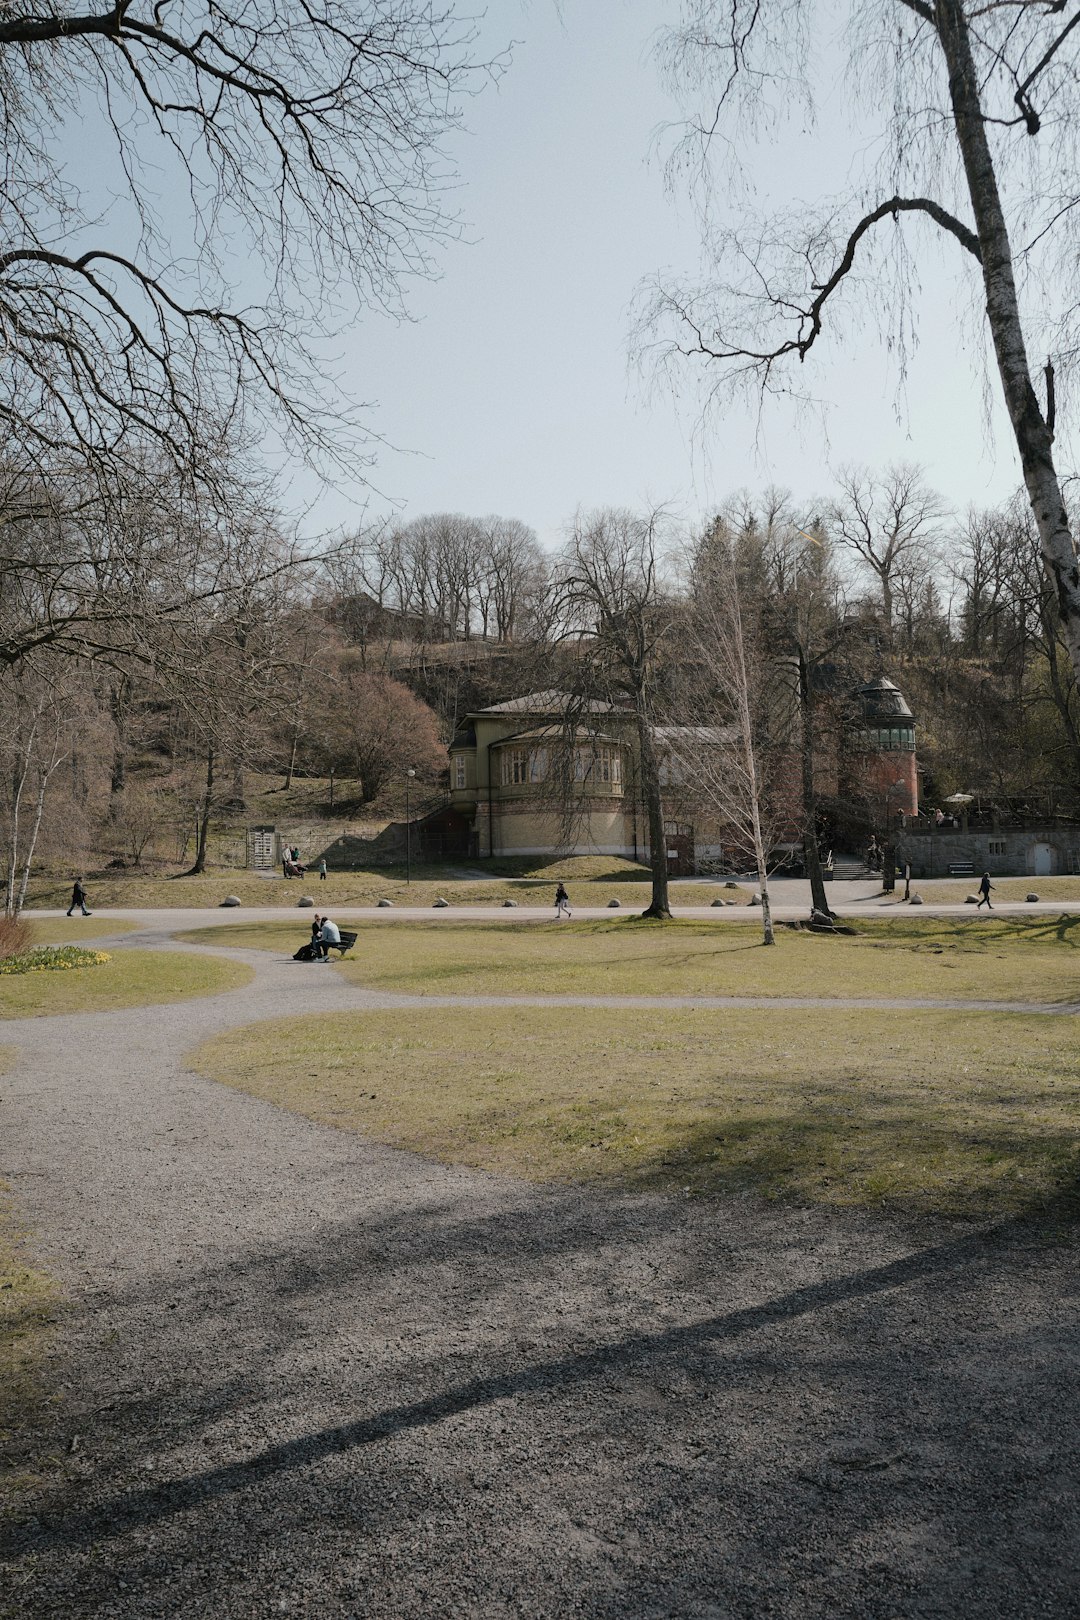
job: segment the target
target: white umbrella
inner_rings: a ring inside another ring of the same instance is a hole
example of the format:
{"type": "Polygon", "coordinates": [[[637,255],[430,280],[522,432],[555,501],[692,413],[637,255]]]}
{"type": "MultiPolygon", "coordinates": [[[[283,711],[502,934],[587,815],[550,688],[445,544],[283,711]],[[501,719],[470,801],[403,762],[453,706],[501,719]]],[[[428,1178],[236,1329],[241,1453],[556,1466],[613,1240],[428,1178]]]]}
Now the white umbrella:
{"type": "Polygon", "coordinates": [[[952,795],[947,797],[944,802],[951,804],[963,805],[973,801],[974,796],[970,794],[961,792],[957,792],[952,795]]]}

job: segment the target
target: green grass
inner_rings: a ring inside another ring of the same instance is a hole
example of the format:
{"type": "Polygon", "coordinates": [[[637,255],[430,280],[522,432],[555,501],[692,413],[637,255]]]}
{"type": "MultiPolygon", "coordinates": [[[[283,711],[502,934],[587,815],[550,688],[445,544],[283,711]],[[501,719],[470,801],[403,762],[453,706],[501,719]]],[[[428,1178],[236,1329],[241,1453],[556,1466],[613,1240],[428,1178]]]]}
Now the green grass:
{"type": "MultiPolygon", "coordinates": [[[[1015,903],[1024,901],[1028,893],[1036,893],[1041,901],[1080,901],[1080,876],[1061,875],[1048,877],[992,877],[992,903],[1003,902],[1015,903]]],[[[961,879],[912,879],[912,892],[919,892],[927,903],[963,904],[968,895],[976,893],[981,872],[972,877],[961,879]]],[[[903,882],[901,878],[898,882],[897,894],[902,896],[903,882]]]]}
{"type": "Polygon", "coordinates": [[[212,995],[240,987],[252,979],[252,969],[245,964],[193,954],[134,950],[117,952],[105,964],[50,973],[44,972],[0,977],[0,1020],[108,1010],[164,1003],[212,995]]]}
{"type": "Polygon", "coordinates": [[[516,1007],[324,1015],[236,1029],[203,1045],[194,1061],[198,1071],[308,1117],[440,1159],[538,1180],[579,1180],[724,1195],[746,1192],[813,1203],[971,1216],[1017,1213],[1051,1204],[1072,1211],[1080,1172],[1080,1082],[1076,1061],[1076,1023],[1070,1018],[959,1013],[905,1014],[814,1011],[661,1011],[516,1007]]]}
{"type": "Polygon", "coordinates": [[[33,943],[39,945],[81,944],[84,940],[110,938],[131,932],[140,925],[136,922],[96,915],[86,918],[79,917],[52,919],[35,919],[29,914],[24,914],[22,920],[29,925],[33,943]]]}
{"type": "MultiPolygon", "coordinates": [[[[1007,1000],[1057,1003],[1080,999],[1080,917],[930,918],[907,912],[889,918],[857,922],[853,936],[823,936],[780,927],[775,946],[766,950],[754,925],[683,920],[660,927],[628,917],[572,923],[362,922],[356,949],[338,970],[354,982],[378,989],[431,995],[610,994],[736,995],[1007,1000]]],[[[302,918],[295,924],[246,924],[190,931],[179,936],[189,941],[239,945],[291,953],[309,936],[302,918]]]]}
{"type": "MultiPolygon", "coordinates": [[[[455,905],[499,905],[512,898],[522,905],[554,905],[554,886],[561,879],[569,885],[572,900],[582,905],[603,906],[617,898],[623,907],[643,909],[649,904],[650,888],[644,867],[613,857],[576,857],[548,863],[531,861],[491,863],[501,869],[488,877],[462,876],[462,868],[414,866],[412,883],[406,884],[404,867],[354,872],[331,872],[323,883],[314,869],[303,880],[260,877],[245,869],[218,869],[198,877],[166,877],[136,874],[88,879],[91,908],[216,908],[227,895],[236,895],[246,907],[294,906],[302,894],[309,894],[329,906],[373,906],[384,896],[397,904],[429,907],[442,896],[455,905]]],[[[672,894],[675,905],[709,904],[717,896],[747,902],[751,889],[726,890],[715,882],[673,887],[672,894]]],[[[43,878],[31,883],[29,905],[38,908],[68,908],[72,884],[43,878]]],[[[100,922],[97,916],[86,921],[88,927],[100,922]]],[[[475,874],[485,862],[465,870],[475,874]]]]}
{"type": "MultiPolygon", "coordinates": [[[[19,1428],[33,1422],[47,1396],[41,1371],[48,1346],[58,1298],[56,1287],[50,1278],[34,1266],[27,1252],[25,1235],[19,1228],[9,1188],[0,1180],[0,1448],[6,1445],[19,1428]]],[[[0,1509],[20,1491],[35,1482],[35,1477],[24,1473],[18,1477],[8,1473],[0,1493],[0,1509]]],[[[0,1046],[0,1073],[14,1062],[15,1048],[0,1046]]]]}

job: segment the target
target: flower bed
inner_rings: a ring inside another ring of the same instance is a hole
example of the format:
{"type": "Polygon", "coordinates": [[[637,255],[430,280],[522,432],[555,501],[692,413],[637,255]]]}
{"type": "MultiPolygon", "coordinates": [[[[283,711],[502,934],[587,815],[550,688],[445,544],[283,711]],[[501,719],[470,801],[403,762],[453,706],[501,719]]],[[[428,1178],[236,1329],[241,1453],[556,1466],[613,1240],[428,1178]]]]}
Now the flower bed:
{"type": "Polygon", "coordinates": [[[38,947],[18,952],[0,961],[0,975],[19,974],[47,971],[60,971],[104,964],[111,960],[110,954],[104,951],[87,949],[75,946],[38,947]]]}

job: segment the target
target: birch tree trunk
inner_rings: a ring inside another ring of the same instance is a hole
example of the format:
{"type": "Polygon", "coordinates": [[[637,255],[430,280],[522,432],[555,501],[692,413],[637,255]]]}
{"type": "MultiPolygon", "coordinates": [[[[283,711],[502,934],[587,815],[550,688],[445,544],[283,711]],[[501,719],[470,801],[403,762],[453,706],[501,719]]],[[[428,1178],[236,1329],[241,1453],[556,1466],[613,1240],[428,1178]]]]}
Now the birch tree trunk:
{"type": "Polygon", "coordinates": [[[1052,433],[1036,397],[1020,317],[1011,246],[983,112],[978,79],[963,0],[935,0],[934,21],[948,69],[953,117],[979,240],[988,321],[1009,416],[1020,457],[1027,492],[1039,532],[1042,555],[1055,585],[1065,644],[1080,679],[1080,571],[1052,451],[1052,433]]]}

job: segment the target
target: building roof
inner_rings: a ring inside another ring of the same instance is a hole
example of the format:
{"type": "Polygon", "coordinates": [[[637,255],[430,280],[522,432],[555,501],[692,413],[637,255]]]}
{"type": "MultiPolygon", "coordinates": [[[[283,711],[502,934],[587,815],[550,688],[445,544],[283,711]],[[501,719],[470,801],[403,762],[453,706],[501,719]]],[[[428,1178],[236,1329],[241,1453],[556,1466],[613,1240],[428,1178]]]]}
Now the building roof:
{"type": "Polygon", "coordinates": [[[906,700],[893,682],[881,675],[858,689],[858,695],[862,700],[865,718],[868,722],[885,721],[895,719],[914,719],[913,713],[906,700]]]}
{"type": "Polygon", "coordinates": [[[618,705],[599,700],[581,700],[569,693],[552,689],[533,693],[490,706],[482,710],[474,711],[469,718],[495,715],[562,716],[569,707],[583,713],[604,714],[621,712],[618,705]]]}

